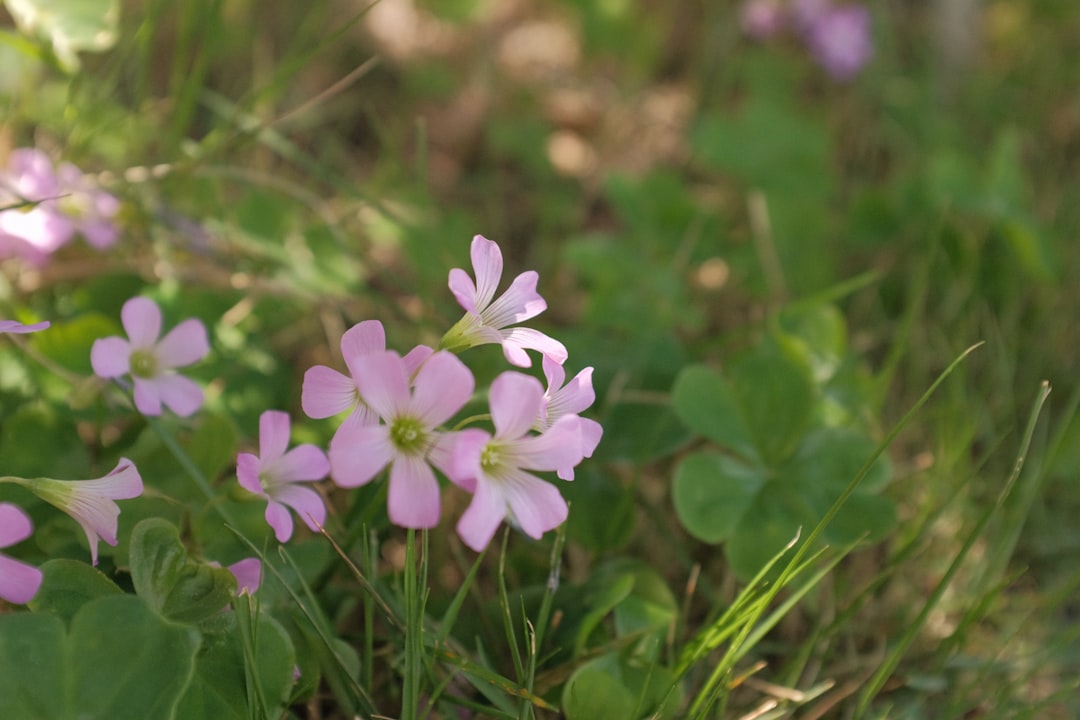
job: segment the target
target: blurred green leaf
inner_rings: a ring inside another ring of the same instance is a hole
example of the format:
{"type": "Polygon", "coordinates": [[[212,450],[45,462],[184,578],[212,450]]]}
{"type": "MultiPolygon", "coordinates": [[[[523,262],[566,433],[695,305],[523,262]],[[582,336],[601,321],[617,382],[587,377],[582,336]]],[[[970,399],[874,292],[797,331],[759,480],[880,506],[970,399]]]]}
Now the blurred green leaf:
{"type": "MultiPolygon", "coordinates": [[[[249,694],[256,689],[248,686],[245,657],[236,613],[247,610],[214,614],[199,625],[203,639],[196,657],[195,673],[178,707],[177,718],[211,718],[223,720],[248,720],[259,706],[249,694]]],[[[270,706],[262,709],[268,718],[279,715],[293,681],[294,654],[291,641],[281,626],[265,613],[257,613],[256,619],[257,642],[255,646],[254,666],[248,669],[257,675],[258,684],[270,706]]]]}
{"type": "Polygon", "coordinates": [[[676,468],[673,486],[673,499],[676,512],[681,524],[698,539],[710,543],[719,543],[729,538],[751,506],[767,480],[766,472],[732,457],[713,452],[698,452],[685,457],[676,468]]]}
{"type": "Polygon", "coordinates": [[[48,331],[34,335],[31,341],[36,350],[70,371],[82,375],[89,375],[93,373],[90,361],[90,353],[93,344],[97,339],[112,335],[123,335],[122,329],[116,321],[98,312],[91,312],[79,316],[72,320],[53,322],[48,331]]]}
{"type": "Polygon", "coordinates": [[[802,357],[769,344],[765,344],[741,356],[730,366],[727,376],[743,418],[752,435],[761,457],[767,465],[776,467],[793,451],[810,425],[815,408],[816,392],[809,366],[802,357]]]}
{"type": "Polygon", "coordinates": [[[672,404],[679,419],[693,431],[749,459],[755,459],[758,455],[749,429],[741,417],[741,409],[728,383],[720,372],[700,365],[686,367],[679,375],[672,390],[672,404]]]}
{"type": "Polygon", "coordinates": [[[8,720],[112,720],[119,718],[154,718],[173,720],[178,699],[191,678],[199,637],[195,630],[161,619],[141,598],[123,594],[100,597],[87,603],[74,615],[69,632],[60,618],[49,614],[11,613],[0,615],[0,716],[8,720]]]}
{"type": "Polygon", "coordinates": [[[3,0],[22,32],[42,36],[50,42],[61,65],[70,73],[79,69],[78,52],[85,50],[99,52],[109,49],[117,40],[119,5],[118,0],[3,0]]]}
{"type": "Polygon", "coordinates": [[[99,597],[122,593],[121,589],[96,568],[83,562],[63,558],[50,560],[42,565],[43,581],[38,593],[28,605],[35,612],[50,613],[69,623],[78,610],[89,601],[99,597]]]}

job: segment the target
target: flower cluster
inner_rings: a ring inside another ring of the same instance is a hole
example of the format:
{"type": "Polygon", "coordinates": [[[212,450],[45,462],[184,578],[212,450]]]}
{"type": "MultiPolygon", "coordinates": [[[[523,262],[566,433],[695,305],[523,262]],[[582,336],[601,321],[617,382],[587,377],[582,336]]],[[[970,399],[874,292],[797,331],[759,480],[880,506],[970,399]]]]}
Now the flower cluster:
{"type": "Polygon", "coordinates": [[[870,15],[866,7],[852,3],[835,5],[829,0],[746,0],[742,7],[741,17],[743,32],[759,41],[770,38],[789,28],[800,38],[816,61],[837,81],[846,81],[855,76],[873,55],[870,15]]]}
{"type": "MultiPolygon", "coordinates": [[[[471,244],[472,276],[457,267],[449,273],[449,287],[465,314],[443,337],[437,349],[419,345],[403,356],[387,348],[385,328],[378,320],[361,322],[342,335],[341,350],[348,374],[321,365],[308,369],[302,385],[301,408],[311,419],[347,414],[325,451],[307,443],[289,449],[291,424],[288,413],[269,409],[260,416],[258,453],[244,452],[237,457],[237,481],[249,494],[267,502],[265,520],[279,542],[288,542],[294,531],[293,511],[313,531],[319,530],[328,517],[324,498],[310,485],[328,476],[341,488],[354,488],[371,482],[386,469],[388,478],[388,516],[398,526],[419,529],[435,527],[442,517],[440,475],[473,496],[457,524],[457,532],[468,547],[483,551],[504,519],[535,539],[567,520],[568,507],[557,487],[534,474],[551,471],[563,480],[573,480],[575,467],[594,452],[603,434],[598,422],[579,416],[595,401],[590,367],[566,382],[566,347],[539,331],[517,325],[546,310],[535,271],[523,272],[496,298],[504,266],[498,244],[477,235],[471,244]],[[531,368],[530,351],[539,353],[547,388],[535,377],[513,370],[500,373],[487,391],[491,429],[446,426],[472,401],[477,382],[457,353],[487,343],[499,343],[509,364],[531,368]]],[[[130,391],[135,408],[144,415],[160,415],[166,407],[181,416],[193,415],[205,402],[201,386],[175,371],[204,357],[210,349],[206,328],[198,319],[186,319],[162,336],[162,313],[155,301],[139,296],[124,303],[120,317],[127,336],[96,339],[89,355],[94,373],[130,391]]],[[[86,534],[93,564],[98,562],[98,540],[117,545],[118,501],[142,494],[143,481],[131,461],[123,459],[106,477],[81,481],[4,477],[72,516],[86,534]]],[[[28,603],[42,583],[42,571],[0,554],[0,597],[12,603],[28,603]]],[[[32,530],[30,518],[17,506],[0,502],[0,549],[28,538],[32,530]]],[[[240,585],[251,590],[258,585],[259,568],[254,562],[232,567],[240,585]]],[[[0,332],[25,333],[48,328],[49,322],[27,325],[14,321],[0,321],[0,332]]],[[[22,162],[35,163],[42,158],[30,155],[22,162]]],[[[32,211],[49,210],[40,202],[32,211]]]]}
{"type": "Polygon", "coordinates": [[[25,148],[11,151],[6,170],[0,171],[0,258],[19,257],[34,265],[43,265],[53,253],[77,236],[81,236],[94,248],[103,249],[115,244],[118,234],[115,219],[121,204],[116,197],[98,187],[74,165],[64,163],[56,167],[45,153],[36,149],[25,148]]]}
{"type": "MultiPolygon", "coordinates": [[[[537,290],[538,274],[530,270],[517,276],[503,294],[496,297],[504,266],[499,245],[479,235],[471,244],[472,276],[458,267],[450,271],[448,287],[466,313],[443,337],[437,349],[419,345],[404,356],[386,348],[386,332],[379,321],[364,321],[343,334],[340,349],[349,375],[325,366],[313,366],[304,376],[301,405],[308,417],[323,418],[349,412],[330,442],[328,455],[330,478],[340,487],[351,488],[367,484],[388,468],[388,515],[393,523],[408,528],[433,528],[441,518],[441,492],[436,471],[474,496],[456,528],[466,544],[477,551],[484,549],[504,518],[535,539],[564,522],[568,507],[556,488],[531,473],[553,471],[564,480],[573,479],[573,468],[594,451],[603,431],[598,423],[578,417],[594,400],[589,367],[564,387],[566,350],[562,343],[534,329],[517,326],[547,308],[537,290]],[[548,386],[547,392],[535,378],[515,371],[504,372],[493,381],[488,395],[494,434],[477,428],[448,430],[444,426],[470,401],[476,387],[472,373],[455,353],[483,344],[500,344],[508,362],[517,367],[531,367],[528,350],[540,353],[548,386]]],[[[326,510],[293,504],[303,519],[319,519],[326,510]]],[[[272,492],[258,488],[248,479],[243,486],[272,499],[272,492]]]]}

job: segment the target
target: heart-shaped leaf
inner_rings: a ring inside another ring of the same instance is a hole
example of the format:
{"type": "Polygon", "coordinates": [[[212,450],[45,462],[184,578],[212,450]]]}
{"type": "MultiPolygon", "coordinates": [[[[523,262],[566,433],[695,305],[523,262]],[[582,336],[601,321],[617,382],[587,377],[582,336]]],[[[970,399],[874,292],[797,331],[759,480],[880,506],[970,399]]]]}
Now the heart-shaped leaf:
{"type": "Polygon", "coordinates": [[[149,518],[140,522],[132,532],[130,555],[132,577],[136,592],[167,618],[182,622],[198,622],[222,610],[236,592],[236,579],[226,568],[218,568],[191,560],[179,537],[178,530],[166,520],[149,518]]]}
{"type": "Polygon", "coordinates": [[[62,558],[48,561],[41,566],[43,581],[38,593],[29,604],[30,608],[36,612],[51,613],[68,623],[79,609],[88,602],[98,597],[121,594],[122,590],[97,569],[83,562],[62,558]]]}
{"type": "Polygon", "coordinates": [[[728,538],[751,506],[767,479],[766,472],[729,456],[709,451],[693,453],[682,460],[676,470],[673,486],[673,498],[676,512],[681,523],[692,535],[705,542],[718,543],[728,538]]]}
{"type": "Polygon", "coordinates": [[[16,613],[0,615],[0,716],[8,720],[114,720],[118,718],[175,718],[177,702],[192,677],[199,635],[194,629],[169,622],[160,616],[141,598],[125,594],[100,597],[87,603],[73,616],[69,632],[60,618],[49,614],[16,613]]]}

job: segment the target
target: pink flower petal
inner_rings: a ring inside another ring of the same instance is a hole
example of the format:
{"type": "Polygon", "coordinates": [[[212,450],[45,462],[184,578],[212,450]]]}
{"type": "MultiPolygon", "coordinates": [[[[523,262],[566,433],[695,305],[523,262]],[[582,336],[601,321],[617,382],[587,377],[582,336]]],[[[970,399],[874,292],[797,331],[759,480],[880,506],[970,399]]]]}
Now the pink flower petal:
{"type": "Polygon", "coordinates": [[[374,320],[368,320],[357,324],[344,333],[341,339],[340,346],[343,358],[354,380],[358,377],[355,364],[359,358],[386,350],[385,330],[381,322],[374,320]]]}
{"type": "Polygon", "coordinates": [[[562,343],[541,332],[530,328],[517,327],[501,331],[502,345],[507,360],[518,367],[531,367],[531,361],[523,350],[530,349],[536,351],[560,364],[564,363],[568,356],[568,352],[562,343]]]}
{"type": "Polygon", "coordinates": [[[599,422],[586,418],[581,418],[582,452],[585,457],[591,457],[602,437],[603,429],[599,422]]]}
{"type": "Polygon", "coordinates": [[[431,468],[423,458],[399,454],[394,460],[390,474],[388,496],[388,512],[390,520],[398,526],[409,528],[432,528],[438,524],[440,516],[440,500],[438,483],[431,468]]]}
{"type": "Polygon", "coordinates": [[[498,329],[535,317],[546,309],[546,302],[536,291],[539,278],[538,273],[530,270],[519,274],[508,289],[493,303],[481,312],[485,324],[498,329]]]}
{"type": "Polygon", "coordinates": [[[319,448],[310,444],[302,444],[289,451],[276,461],[271,469],[279,483],[312,482],[326,477],[330,469],[329,462],[325,453],[319,448]]]}
{"type": "Polygon", "coordinates": [[[330,417],[353,407],[359,401],[358,390],[354,381],[333,369],[323,366],[313,366],[306,371],[303,381],[301,399],[301,407],[307,416],[314,419],[320,419],[330,417]]]}
{"type": "Polygon", "coordinates": [[[531,470],[546,471],[557,471],[561,479],[570,480],[574,478],[573,468],[583,460],[584,446],[581,425],[581,419],[577,416],[563,416],[550,429],[540,435],[523,438],[514,444],[514,457],[519,467],[531,470]]]}
{"type": "Polygon", "coordinates": [[[128,341],[118,337],[107,337],[95,341],[91,349],[91,364],[94,372],[98,377],[107,378],[117,377],[128,373],[130,369],[129,362],[131,351],[131,347],[128,341]]]}
{"type": "Polygon", "coordinates": [[[28,538],[32,533],[32,523],[29,517],[20,507],[10,503],[0,503],[0,548],[12,545],[28,538]]]}
{"type": "Polygon", "coordinates": [[[260,463],[259,458],[250,453],[240,453],[237,458],[237,478],[240,485],[246,490],[256,495],[263,497],[267,496],[260,479],[260,463]]]}
{"type": "Polygon", "coordinates": [[[527,433],[538,416],[544,390],[537,379],[517,372],[504,372],[495,378],[490,387],[489,398],[491,413],[496,432],[495,437],[500,440],[518,438],[527,433]]]}
{"type": "Polygon", "coordinates": [[[512,512],[517,525],[530,537],[538,539],[546,532],[557,527],[566,520],[568,513],[567,504],[556,487],[528,473],[516,472],[510,477],[501,478],[503,494],[512,512]]]}
{"type": "Polygon", "coordinates": [[[162,369],[167,369],[189,365],[203,358],[208,354],[210,349],[205,326],[199,319],[190,318],[181,322],[165,335],[163,339],[156,346],[155,354],[162,369]]]}
{"type": "Polygon", "coordinates": [[[147,379],[135,376],[133,380],[134,386],[134,402],[139,412],[148,416],[162,415],[161,391],[156,380],[147,379]]]}
{"type": "Polygon", "coordinates": [[[275,495],[277,501],[295,510],[299,518],[313,531],[317,532],[319,526],[325,525],[326,517],[326,508],[322,498],[316,491],[304,486],[292,485],[284,485],[279,488],[275,495]]]}
{"type": "Polygon", "coordinates": [[[383,351],[361,357],[356,360],[356,383],[365,402],[382,418],[389,418],[398,414],[408,406],[410,396],[409,381],[403,361],[394,351],[383,351]]]}
{"type": "MultiPolygon", "coordinates": [[[[553,422],[563,415],[578,414],[592,405],[595,400],[595,392],[592,385],[592,378],[593,368],[587,367],[581,371],[565,386],[561,385],[561,378],[558,385],[549,385],[550,400],[547,410],[548,421],[553,422]]],[[[549,357],[545,356],[542,361],[547,375],[549,368],[559,368],[560,374],[563,368],[549,357]]],[[[550,381],[554,374],[548,376],[550,381]]]]}
{"type": "Polygon", "coordinates": [[[19,605],[28,603],[37,593],[41,585],[43,577],[42,572],[38,569],[15,559],[0,555],[0,597],[10,603],[19,605]]]}
{"type": "Polygon", "coordinates": [[[451,481],[471,492],[475,491],[477,480],[481,472],[480,462],[483,450],[492,437],[486,432],[476,428],[471,428],[448,434],[439,439],[437,446],[441,451],[449,453],[449,463],[439,466],[451,481]]]}
{"type": "Polygon", "coordinates": [[[272,465],[286,453],[290,438],[290,418],[287,412],[268,410],[260,414],[259,453],[259,462],[267,466],[272,465]]]}
{"type": "Polygon", "coordinates": [[[423,345],[418,345],[411,350],[403,357],[403,361],[406,367],[409,377],[413,377],[424,363],[431,357],[434,352],[433,348],[423,345]]]}
{"type": "Polygon", "coordinates": [[[457,356],[447,351],[442,351],[433,355],[421,368],[416,376],[411,406],[411,410],[419,415],[426,427],[434,428],[446,422],[465,405],[473,393],[475,382],[471,372],[457,356]]]}
{"type": "Polygon", "coordinates": [[[122,307],[121,316],[123,326],[134,348],[142,348],[154,345],[160,335],[161,323],[162,318],[159,307],[154,301],[144,297],[135,297],[128,300],[122,307]]]}
{"type": "Polygon", "coordinates": [[[503,267],[503,260],[499,246],[493,241],[487,239],[480,235],[476,235],[471,243],[470,255],[476,280],[476,305],[481,309],[486,308],[494,296],[501,278],[503,267]]]}
{"type": "Polygon", "coordinates": [[[104,477],[90,480],[73,481],[78,493],[98,496],[110,499],[129,499],[140,496],[144,489],[144,485],[136,466],[128,459],[122,458],[114,469],[104,477]]]}
{"type": "Polygon", "coordinates": [[[227,567],[237,580],[237,588],[238,592],[247,592],[252,595],[257,591],[261,583],[262,571],[262,562],[256,557],[243,559],[227,567]]]}
{"type": "Polygon", "coordinates": [[[275,536],[278,542],[285,543],[291,538],[293,531],[293,520],[288,508],[274,500],[270,500],[265,511],[265,519],[268,525],[273,529],[275,536]]]}
{"type": "Polygon", "coordinates": [[[375,425],[364,427],[342,425],[330,443],[329,458],[332,480],[341,487],[354,487],[366,484],[391,461],[394,455],[394,448],[389,436],[389,431],[386,425],[375,425]]]}
{"type": "Polygon", "coordinates": [[[506,510],[506,502],[498,488],[492,484],[490,480],[485,480],[478,483],[471,503],[459,519],[456,529],[465,544],[476,552],[481,552],[487,547],[505,516],[506,510]]]}
{"type": "Polygon", "coordinates": [[[0,321],[0,332],[17,334],[21,334],[39,331],[50,327],[50,322],[46,321],[28,325],[12,320],[0,321]]]}
{"type": "Polygon", "coordinates": [[[176,374],[169,373],[160,376],[150,381],[155,384],[160,395],[162,402],[177,414],[183,417],[190,416],[202,406],[204,399],[203,391],[199,385],[187,377],[176,374]]]}
{"type": "Polygon", "coordinates": [[[448,280],[448,286],[462,308],[468,313],[479,315],[477,296],[477,291],[472,279],[465,271],[459,268],[450,269],[448,280]]]}

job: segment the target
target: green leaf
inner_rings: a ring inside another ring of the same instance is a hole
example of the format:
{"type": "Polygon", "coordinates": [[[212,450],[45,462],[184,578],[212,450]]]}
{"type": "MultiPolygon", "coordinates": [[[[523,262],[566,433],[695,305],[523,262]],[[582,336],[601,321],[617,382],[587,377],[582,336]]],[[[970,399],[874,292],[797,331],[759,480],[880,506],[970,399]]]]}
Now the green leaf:
{"type": "Polygon", "coordinates": [[[118,0],[5,0],[5,4],[21,30],[25,33],[44,37],[49,40],[58,59],[63,67],[71,73],[79,68],[77,52],[82,50],[99,51],[108,50],[117,40],[119,5],[118,0]]]}
{"type": "Polygon", "coordinates": [[[808,360],[814,379],[817,383],[826,383],[839,368],[847,350],[847,329],[842,313],[832,304],[821,303],[803,307],[786,309],[780,313],[777,342],[803,355],[808,360]]]}
{"type": "Polygon", "coordinates": [[[568,518],[568,532],[571,538],[593,551],[604,552],[618,549],[629,541],[633,533],[637,516],[634,501],[634,494],[628,491],[615,476],[595,463],[585,463],[576,470],[576,482],[564,484],[562,490],[564,496],[573,509],[568,518]]]}
{"type": "Polygon", "coordinates": [[[81,607],[95,598],[123,593],[120,588],[97,569],[83,562],[62,558],[48,561],[41,566],[43,581],[38,593],[28,605],[35,612],[51,613],[68,623],[81,607]]]}
{"type": "Polygon", "coordinates": [[[776,467],[796,448],[810,424],[815,409],[816,393],[809,366],[801,357],[785,351],[771,344],[765,344],[742,356],[734,363],[729,374],[729,382],[746,423],[763,460],[771,467],[776,467]]]}
{"type": "Polygon", "coordinates": [[[785,490],[775,488],[775,484],[771,483],[762,492],[744,515],[725,546],[725,555],[733,570],[740,579],[749,580],[787,546],[801,529],[805,532],[810,524],[811,517],[797,496],[785,494],[785,490]]]}
{"type": "Polygon", "coordinates": [[[701,365],[687,367],[679,373],[672,391],[672,401],[675,412],[683,423],[693,431],[748,458],[757,457],[754,441],[743,419],[736,398],[724,377],[717,371],[701,365]]]}
{"type": "Polygon", "coordinates": [[[829,544],[838,545],[850,544],[864,537],[869,542],[881,540],[893,530],[897,523],[896,505],[891,498],[885,496],[856,492],[851,495],[823,532],[822,538],[829,544]]]}
{"type": "Polygon", "coordinates": [[[93,374],[90,360],[91,348],[96,340],[107,336],[121,334],[121,328],[114,320],[98,312],[91,312],[79,316],[69,321],[58,321],[51,324],[48,332],[34,334],[31,342],[36,350],[71,372],[83,375],[93,374]]]}
{"type": "Polygon", "coordinates": [[[635,697],[608,670],[592,661],[577,669],[571,676],[564,687],[562,698],[563,711],[568,720],[627,720],[634,717],[635,697]]]}
{"type": "Polygon", "coordinates": [[[200,635],[193,629],[170,623],[154,612],[142,599],[129,595],[115,595],[93,599],[74,615],[69,633],[60,618],[46,614],[15,613],[0,615],[0,717],[10,720],[114,720],[118,718],[174,718],[177,703],[191,677],[200,635]]]}
{"type": "Polygon", "coordinates": [[[197,622],[218,613],[225,607],[236,592],[236,579],[226,568],[217,568],[190,560],[175,527],[165,520],[151,518],[139,522],[132,534],[130,554],[132,579],[137,593],[165,617],[182,622],[197,622]]]}
{"type": "Polygon", "coordinates": [[[695,537],[705,542],[718,543],[728,538],[751,506],[767,480],[765,471],[746,464],[737,459],[714,452],[698,452],[685,457],[677,467],[672,487],[675,510],[682,525],[695,537]]]}
{"type": "Polygon", "coordinates": [[[226,416],[204,413],[196,431],[187,444],[189,453],[192,459],[207,478],[214,480],[227,468],[235,463],[237,451],[237,439],[236,432],[230,420],[226,416]]]}
{"type": "MultiPolygon", "coordinates": [[[[177,718],[213,718],[217,720],[248,720],[250,713],[257,705],[249,695],[245,659],[237,612],[217,613],[199,625],[203,640],[197,656],[194,676],[178,707],[177,718]]],[[[257,613],[254,671],[264,699],[272,706],[263,708],[267,717],[279,716],[293,681],[292,676],[295,655],[291,641],[282,627],[265,613],[257,613]]]]}
{"type": "MultiPolygon", "coordinates": [[[[862,432],[849,428],[824,428],[808,434],[784,470],[784,478],[790,478],[790,484],[803,488],[809,496],[820,497],[819,508],[823,514],[839,494],[857,474],[876,449],[876,443],[862,432]]],[[[887,459],[883,456],[876,461],[860,485],[859,492],[873,492],[879,490],[887,484],[891,475],[891,469],[887,459]]]]}

